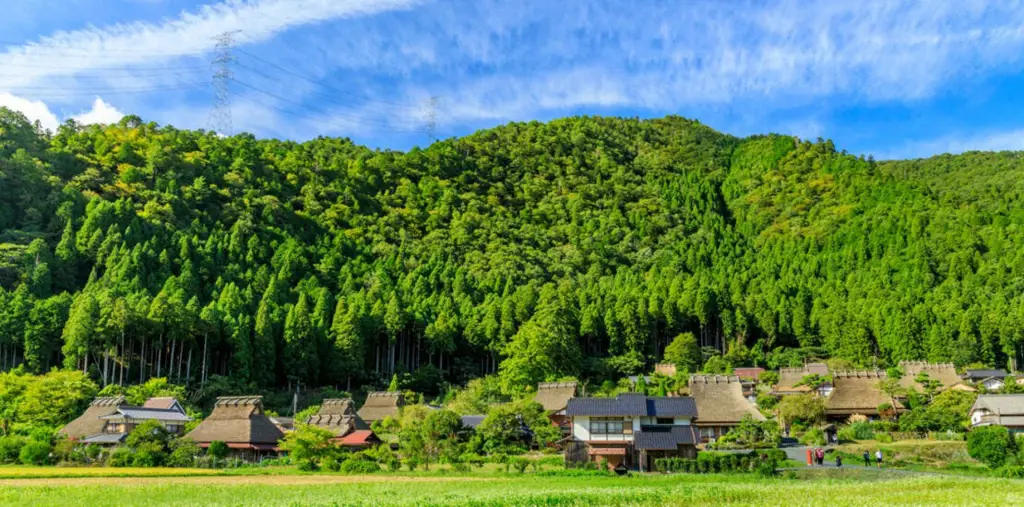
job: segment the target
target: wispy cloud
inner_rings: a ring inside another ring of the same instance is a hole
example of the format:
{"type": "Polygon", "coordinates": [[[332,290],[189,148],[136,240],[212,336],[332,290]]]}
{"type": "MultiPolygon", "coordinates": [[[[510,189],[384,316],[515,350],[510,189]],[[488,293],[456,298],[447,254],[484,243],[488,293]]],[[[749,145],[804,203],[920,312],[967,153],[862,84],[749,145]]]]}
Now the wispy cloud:
{"type": "Polygon", "coordinates": [[[983,133],[961,133],[945,135],[939,138],[911,142],[887,151],[874,155],[880,160],[919,158],[940,154],[957,154],[969,151],[1024,151],[1024,128],[1004,131],[994,131],[983,133]]]}

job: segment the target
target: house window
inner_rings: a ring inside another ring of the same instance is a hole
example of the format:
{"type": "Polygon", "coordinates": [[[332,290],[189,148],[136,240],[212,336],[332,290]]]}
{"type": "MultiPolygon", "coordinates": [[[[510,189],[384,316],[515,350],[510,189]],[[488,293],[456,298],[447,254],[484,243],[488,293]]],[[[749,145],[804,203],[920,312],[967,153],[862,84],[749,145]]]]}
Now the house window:
{"type": "Polygon", "coordinates": [[[590,434],[623,434],[623,420],[620,418],[596,417],[590,419],[590,434]]]}
{"type": "Polygon", "coordinates": [[[704,427],[700,429],[700,436],[702,441],[705,442],[713,441],[715,438],[715,428],[711,427],[704,427]]]}
{"type": "Polygon", "coordinates": [[[660,418],[656,418],[656,424],[661,425],[671,425],[675,422],[673,418],[666,418],[658,417],[660,418]]]}

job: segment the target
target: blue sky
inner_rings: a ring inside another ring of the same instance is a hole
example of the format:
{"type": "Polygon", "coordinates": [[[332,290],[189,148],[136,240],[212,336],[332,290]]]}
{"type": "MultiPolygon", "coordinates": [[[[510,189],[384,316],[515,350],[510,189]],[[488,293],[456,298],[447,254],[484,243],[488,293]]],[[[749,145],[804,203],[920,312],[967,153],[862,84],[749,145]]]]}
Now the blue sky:
{"type": "Polygon", "coordinates": [[[457,136],[510,121],[541,120],[578,114],[654,117],[675,114],[697,119],[717,129],[737,135],[772,132],[833,139],[839,148],[880,158],[905,158],[976,149],[1024,149],[1024,1],[769,1],[453,0],[233,0],[209,3],[177,0],[6,0],[0,23],[0,104],[17,109],[51,128],[70,117],[84,123],[116,121],[124,112],[183,128],[207,128],[213,93],[210,84],[215,35],[238,29],[232,85],[233,130],[302,141],[319,135],[346,136],[369,146],[400,149],[429,143],[426,125],[433,123],[438,137],[457,136]]]}

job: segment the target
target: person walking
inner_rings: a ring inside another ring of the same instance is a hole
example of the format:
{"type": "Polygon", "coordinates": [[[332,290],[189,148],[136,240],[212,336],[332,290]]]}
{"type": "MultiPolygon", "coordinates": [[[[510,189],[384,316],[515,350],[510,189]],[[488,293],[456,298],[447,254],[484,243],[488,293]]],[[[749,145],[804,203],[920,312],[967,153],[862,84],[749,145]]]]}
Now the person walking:
{"type": "Polygon", "coordinates": [[[817,462],[819,466],[823,466],[824,456],[824,451],[823,449],[819,447],[816,452],[817,462]]]}
{"type": "Polygon", "coordinates": [[[840,454],[836,452],[835,459],[835,463],[837,468],[841,468],[842,466],[842,458],[840,454]]]}
{"type": "Polygon", "coordinates": [[[871,463],[870,462],[870,454],[868,450],[865,450],[863,454],[864,465],[865,467],[869,467],[871,463]]]}
{"type": "Polygon", "coordinates": [[[877,466],[879,468],[881,468],[882,463],[883,459],[883,454],[881,450],[877,450],[875,454],[877,466]]]}

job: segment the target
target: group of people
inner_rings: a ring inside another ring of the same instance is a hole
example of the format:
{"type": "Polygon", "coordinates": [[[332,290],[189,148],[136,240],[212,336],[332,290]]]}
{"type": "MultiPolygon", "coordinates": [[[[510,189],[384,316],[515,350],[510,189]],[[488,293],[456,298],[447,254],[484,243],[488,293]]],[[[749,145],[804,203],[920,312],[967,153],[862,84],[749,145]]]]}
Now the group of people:
{"type": "MultiPolygon", "coordinates": [[[[825,450],[822,448],[818,447],[810,450],[811,464],[818,466],[824,466],[825,450]]],[[[875,459],[875,463],[878,468],[881,468],[883,460],[883,454],[880,449],[875,451],[874,455],[875,459]]],[[[863,454],[864,464],[865,467],[870,467],[871,463],[871,451],[865,450],[863,454]]],[[[842,457],[839,453],[835,453],[835,467],[842,467],[842,457]]]]}

